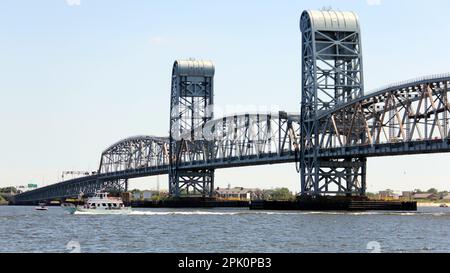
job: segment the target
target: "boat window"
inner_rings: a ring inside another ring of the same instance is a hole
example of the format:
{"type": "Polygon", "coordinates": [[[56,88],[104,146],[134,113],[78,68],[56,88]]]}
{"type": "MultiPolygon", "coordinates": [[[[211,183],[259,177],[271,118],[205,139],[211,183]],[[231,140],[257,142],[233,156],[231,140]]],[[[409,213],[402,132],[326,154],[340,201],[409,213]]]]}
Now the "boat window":
{"type": "Polygon", "coordinates": [[[114,203],[113,206],[116,207],[117,207],[117,204],[114,203]]]}
{"type": "Polygon", "coordinates": [[[101,203],[103,204],[101,205],[105,207],[107,205],[105,203],[101,203]]]}
{"type": "Polygon", "coordinates": [[[100,207],[100,204],[97,204],[97,207],[100,207]]]}

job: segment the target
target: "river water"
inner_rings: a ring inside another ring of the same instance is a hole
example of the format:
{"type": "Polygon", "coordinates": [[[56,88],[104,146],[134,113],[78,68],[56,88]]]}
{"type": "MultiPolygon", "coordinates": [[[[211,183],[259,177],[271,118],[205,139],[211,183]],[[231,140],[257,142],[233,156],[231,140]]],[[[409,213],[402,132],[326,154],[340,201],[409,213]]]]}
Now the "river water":
{"type": "Polygon", "coordinates": [[[251,211],[247,209],[136,209],[129,215],[98,215],[94,214],[72,215],[58,207],[50,207],[48,211],[35,211],[33,207],[0,206],[0,252],[129,252],[133,253],[146,252],[256,252],[260,253],[283,252],[353,252],[450,252],[450,208],[419,208],[418,212],[403,213],[399,212],[303,212],[251,211]]]}

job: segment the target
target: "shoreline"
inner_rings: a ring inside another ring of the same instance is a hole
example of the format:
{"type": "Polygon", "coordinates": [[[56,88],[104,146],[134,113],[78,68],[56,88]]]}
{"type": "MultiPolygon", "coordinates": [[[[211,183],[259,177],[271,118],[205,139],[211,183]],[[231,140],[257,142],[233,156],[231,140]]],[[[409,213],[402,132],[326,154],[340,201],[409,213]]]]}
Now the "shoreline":
{"type": "Polygon", "coordinates": [[[428,202],[424,203],[419,203],[418,201],[417,206],[418,207],[439,207],[440,205],[445,204],[450,207],[450,203],[432,203],[428,202]]]}

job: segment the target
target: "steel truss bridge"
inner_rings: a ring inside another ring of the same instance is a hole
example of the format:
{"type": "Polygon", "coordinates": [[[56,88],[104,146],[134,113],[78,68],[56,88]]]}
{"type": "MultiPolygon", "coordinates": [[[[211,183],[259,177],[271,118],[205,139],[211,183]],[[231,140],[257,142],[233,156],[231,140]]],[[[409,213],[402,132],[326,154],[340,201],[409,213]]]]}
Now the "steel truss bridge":
{"type": "Polygon", "coordinates": [[[213,105],[215,68],[211,61],[179,60],[175,61],[172,73],[170,128],[169,137],[140,136],[124,139],[112,145],[101,154],[100,165],[97,174],[58,183],[21,194],[16,197],[16,203],[26,203],[75,197],[82,193],[89,195],[100,189],[127,191],[128,179],[165,174],[169,174],[169,193],[173,197],[212,196],[214,187],[214,173],[215,169],[295,162],[301,178],[301,194],[309,196],[330,195],[364,196],[366,187],[367,157],[450,152],[449,128],[450,110],[449,96],[450,74],[425,77],[390,85],[365,95],[363,76],[363,62],[359,21],[355,13],[349,12],[323,11],[304,11],[299,22],[302,35],[302,94],[300,114],[283,112],[236,115],[215,119],[213,105]]]}

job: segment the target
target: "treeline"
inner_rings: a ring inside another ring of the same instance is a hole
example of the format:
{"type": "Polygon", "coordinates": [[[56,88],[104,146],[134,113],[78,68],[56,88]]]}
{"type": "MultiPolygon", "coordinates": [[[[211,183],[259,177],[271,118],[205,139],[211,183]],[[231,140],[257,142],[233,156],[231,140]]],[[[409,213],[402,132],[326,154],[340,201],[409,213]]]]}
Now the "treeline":
{"type": "Polygon", "coordinates": [[[269,190],[263,190],[262,193],[262,198],[263,200],[272,201],[291,201],[296,199],[296,195],[291,192],[288,188],[275,188],[277,189],[269,190]]]}
{"type": "MultiPolygon", "coordinates": [[[[410,192],[413,194],[435,194],[439,196],[441,198],[449,194],[449,191],[439,191],[439,190],[435,188],[431,188],[425,191],[420,189],[416,189],[410,192]]],[[[370,193],[370,192],[366,194],[368,197],[374,197],[378,195],[377,193],[370,193]]],[[[394,191],[389,189],[385,191],[388,192],[394,192],[394,191]]],[[[407,192],[406,190],[405,192],[407,192]]]]}
{"type": "Polygon", "coordinates": [[[13,195],[17,194],[18,191],[17,190],[15,187],[6,187],[4,188],[0,188],[0,205],[6,205],[10,202],[9,201],[13,195]]]}
{"type": "Polygon", "coordinates": [[[423,191],[419,189],[416,189],[412,192],[419,194],[429,193],[430,194],[436,194],[442,196],[444,196],[448,194],[450,192],[446,191],[439,191],[438,189],[432,188],[426,191],[423,191]]]}
{"type": "MultiPolygon", "coordinates": [[[[290,201],[296,199],[296,195],[287,188],[275,188],[277,189],[261,190],[258,192],[253,192],[254,196],[252,196],[252,199],[272,201],[290,201]]],[[[166,200],[171,199],[166,192],[148,191],[152,192],[152,196],[147,199],[154,201],[166,200]]],[[[142,195],[144,191],[139,190],[135,189],[129,192],[133,195],[136,193],[141,194],[141,198],[138,199],[144,199],[142,195]]],[[[185,194],[184,188],[181,192],[181,195],[185,194]]]]}
{"type": "Polygon", "coordinates": [[[7,187],[3,188],[0,188],[0,193],[5,194],[15,194],[17,193],[17,189],[14,187],[7,187]]]}

